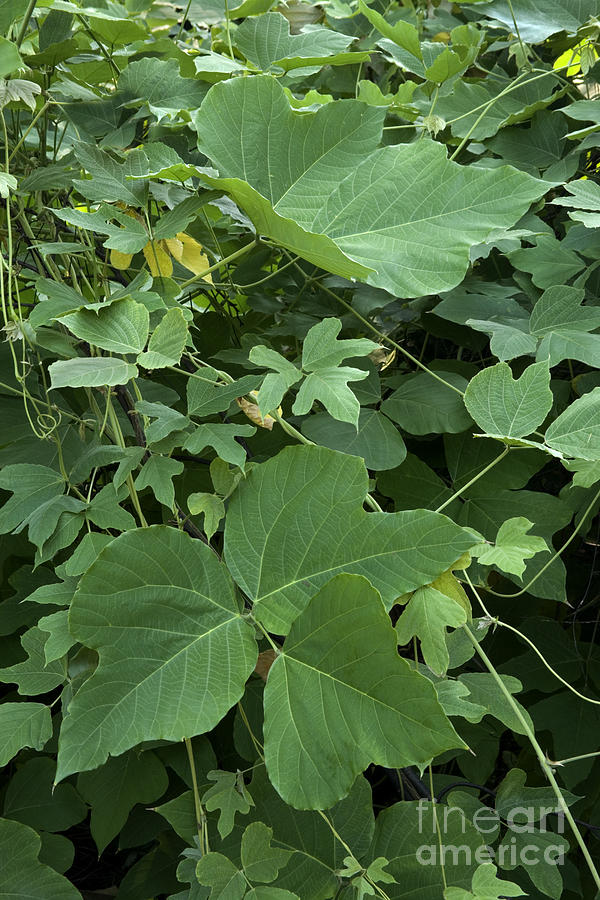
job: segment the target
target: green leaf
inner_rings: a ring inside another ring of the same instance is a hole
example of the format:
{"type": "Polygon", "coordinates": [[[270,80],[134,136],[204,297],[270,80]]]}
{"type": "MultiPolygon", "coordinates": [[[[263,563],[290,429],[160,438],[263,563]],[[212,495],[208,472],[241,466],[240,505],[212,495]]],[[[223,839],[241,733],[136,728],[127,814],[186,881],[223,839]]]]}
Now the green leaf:
{"type": "Polygon", "coordinates": [[[19,20],[26,10],[28,5],[27,0],[0,0],[0,34],[4,35],[8,33],[9,29],[13,22],[19,20]]]}
{"type": "Polygon", "coordinates": [[[7,683],[13,682],[18,685],[19,693],[23,695],[35,695],[47,693],[65,682],[66,678],[64,666],[58,659],[47,665],[44,648],[48,636],[36,625],[21,636],[21,644],[27,655],[27,660],[0,669],[0,681],[7,683]]]}
{"type": "Polygon", "coordinates": [[[585,264],[575,251],[567,247],[552,234],[536,237],[536,246],[513,251],[509,254],[510,261],[518,269],[531,274],[534,284],[540,288],[545,289],[555,285],[562,286],[571,278],[585,268],[585,264]]]}
{"type": "Polygon", "coordinates": [[[17,179],[13,175],[3,172],[0,175],[0,197],[6,200],[9,196],[9,193],[16,190],[18,185],[17,179]]]}
{"type": "Polygon", "coordinates": [[[146,159],[140,151],[130,151],[122,163],[118,163],[109,154],[97,147],[83,142],[75,142],[74,147],[78,161],[85,170],[92,175],[92,179],[73,181],[77,189],[84,197],[93,202],[104,201],[112,202],[116,201],[135,207],[143,205],[147,191],[145,182],[128,179],[128,175],[134,175],[141,171],[142,162],[146,159]]]}
{"type": "Polygon", "coordinates": [[[547,361],[529,365],[518,379],[514,380],[508,363],[502,362],[478,372],[471,380],[465,392],[465,405],[478,426],[487,434],[508,439],[527,437],[544,421],[552,406],[553,398],[549,385],[549,369],[547,361]]]}
{"type": "Polygon", "coordinates": [[[38,857],[41,847],[40,837],[34,830],[20,823],[6,819],[0,819],[0,880],[4,894],[14,900],[82,900],[79,891],[65,878],[50,867],[39,862],[38,857]]]}
{"type": "MultiPolygon", "coordinates": [[[[469,701],[477,706],[484,709],[486,715],[492,715],[517,734],[525,734],[525,728],[514,708],[508,701],[491,673],[478,672],[461,674],[458,679],[460,683],[466,685],[470,692],[469,701]]],[[[523,685],[517,678],[507,675],[499,675],[507,690],[513,695],[523,690],[523,685]]],[[[529,713],[513,697],[513,703],[517,705],[522,715],[533,731],[533,725],[529,713]]],[[[471,721],[480,721],[479,717],[471,721]]]]}
{"type": "Polygon", "coordinates": [[[425,900],[442,897],[445,886],[469,883],[476,866],[476,851],[484,846],[484,836],[474,827],[468,815],[454,812],[443,823],[439,805],[436,811],[430,801],[422,800],[398,802],[383,810],[377,817],[375,835],[368,857],[384,857],[390,861],[386,868],[399,884],[385,889],[388,896],[397,900],[408,898],[421,898],[425,900]],[[461,846],[462,852],[455,857],[448,849],[444,857],[445,866],[441,865],[436,825],[436,816],[443,828],[442,841],[445,848],[461,846]]]}
{"type": "Polygon", "coordinates": [[[597,9],[594,0],[545,0],[542,6],[538,0],[493,0],[493,2],[482,5],[479,10],[485,15],[503,24],[510,33],[514,33],[515,19],[522,40],[533,43],[539,43],[559,31],[576,32],[581,24],[585,23],[590,16],[596,15],[597,9]]]}
{"type": "Polygon", "coordinates": [[[292,625],[283,649],[272,665],[265,689],[265,762],[270,780],[285,801],[298,808],[328,808],[348,793],[356,776],[372,762],[385,766],[400,767],[423,763],[444,750],[461,743],[439,706],[432,684],[397,655],[396,637],[379,595],[362,576],[338,575],[317,593],[292,625]],[[339,752],[340,746],[347,748],[343,757],[339,752]]]}
{"type": "Polygon", "coordinates": [[[258,392],[256,402],[263,417],[278,408],[287,390],[302,378],[302,372],[292,363],[276,351],[261,345],[252,348],[249,354],[249,360],[259,367],[274,369],[274,372],[266,375],[258,392]]]}
{"type": "Polygon", "coordinates": [[[220,853],[212,851],[202,856],[196,867],[196,877],[201,884],[211,887],[210,897],[214,900],[242,900],[246,890],[246,882],[243,874],[230,859],[220,853]]]}
{"type": "Polygon", "coordinates": [[[4,766],[24,747],[28,747],[41,751],[52,735],[52,725],[49,707],[41,703],[29,702],[4,702],[0,707],[0,766],[4,766]]]}
{"type": "Polygon", "coordinates": [[[600,460],[600,387],[593,390],[571,403],[567,408],[548,428],[545,436],[546,442],[550,447],[566,456],[589,461],[600,460]]]}
{"type": "Polygon", "coordinates": [[[464,168],[447,159],[444,146],[431,141],[378,148],[385,111],[353,101],[326,104],[315,112],[292,111],[281,86],[271,77],[233,79],[213,86],[194,120],[200,147],[219,170],[220,177],[203,176],[212,185],[227,191],[252,219],[257,229],[311,262],[344,277],[358,277],[402,297],[413,297],[450,289],[463,279],[469,262],[469,247],[484,240],[493,229],[513,225],[547,186],[516,170],[464,168]],[[261,112],[270,109],[268,118],[261,112]]]}
{"type": "Polygon", "coordinates": [[[198,515],[203,514],[204,518],[204,531],[208,540],[210,541],[217,529],[221,521],[225,516],[225,507],[222,499],[215,494],[203,492],[199,492],[190,494],[187,501],[188,508],[192,515],[198,515]]]}
{"type": "Polygon", "coordinates": [[[78,775],[77,787],[82,796],[91,805],[91,817],[90,824],[91,832],[100,854],[123,827],[130,812],[137,802],[147,804],[161,797],[168,787],[168,777],[164,766],[155,754],[150,751],[141,752],[132,751],[115,758],[111,758],[103,765],[93,771],[78,775]]]}
{"type": "Polygon", "coordinates": [[[309,412],[316,400],[320,401],[333,418],[343,422],[348,422],[358,428],[360,405],[353,391],[349,388],[348,383],[365,379],[368,374],[366,370],[342,366],[328,368],[324,368],[308,374],[303,381],[292,407],[292,412],[297,415],[303,415],[309,412]]]}
{"type": "Polygon", "coordinates": [[[446,627],[459,627],[467,621],[466,610],[455,600],[430,585],[416,590],[401,615],[396,626],[398,643],[404,645],[414,636],[419,637],[424,660],[434,673],[440,675],[446,673],[449,663],[449,655],[446,643],[446,627]]]}
{"type": "Polygon", "coordinates": [[[0,533],[5,534],[13,530],[45,504],[52,501],[64,493],[65,485],[62,475],[58,472],[45,466],[21,463],[5,466],[0,473],[0,488],[7,491],[11,491],[14,495],[0,508],[0,533]]]}
{"type": "Polygon", "coordinates": [[[370,8],[363,0],[359,0],[358,9],[382,35],[407,51],[420,60],[423,60],[420,44],[418,31],[413,24],[400,20],[392,25],[380,13],[375,10],[370,8]]]}
{"type": "Polygon", "coordinates": [[[208,367],[204,367],[193,376],[188,379],[187,390],[188,414],[200,417],[207,417],[228,410],[230,406],[237,398],[257,388],[260,382],[260,376],[254,375],[245,376],[229,384],[218,383],[218,371],[208,367]]]}
{"type": "Polygon", "coordinates": [[[200,106],[207,88],[195,78],[181,78],[179,64],[175,59],[158,59],[154,57],[148,57],[129,63],[119,77],[118,86],[124,104],[128,106],[137,106],[147,103],[150,110],[159,120],[169,114],[177,113],[181,110],[194,109],[200,106]]]}
{"type": "Polygon", "coordinates": [[[194,455],[200,455],[206,447],[212,447],[220,458],[240,468],[244,467],[246,460],[246,452],[243,446],[236,441],[236,437],[248,437],[254,435],[256,430],[253,426],[232,424],[218,424],[206,423],[197,427],[184,443],[183,448],[194,455]]]}
{"type": "Polygon", "coordinates": [[[243,776],[238,773],[215,770],[207,773],[207,779],[216,783],[202,795],[202,802],[208,811],[220,810],[218,822],[219,833],[223,839],[232,832],[234,826],[236,813],[247,814],[254,804],[251,796],[244,783],[243,776]]]}
{"type": "Polygon", "coordinates": [[[54,777],[56,768],[55,760],[45,756],[38,756],[30,759],[18,768],[7,788],[4,799],[4,815],[30,826],[52,832],[65,831],[85,819],[89,810],[72,784],[54,785],[54,777]]]}
{"type": "Polygon", "coordinates": [[[151,335],[147,351],[143,352],[138,356],[137,363],[144,368],[152,370],[178,365],[188,340],[188,326],[181,309],[174,307],[167,311],[151,335]]]}
{"type": "MultiPolygon", "coordinates": [[[[32,111],[35,111],[36,100],[36,96],[41,93],[41,87],[34,82],[28,80],[18,79],[12,79],[9,81],[4,81],[0,83],[0,108],[10,103],[23,103],[29,107],[32,111]]],[[[6,178],[11,179],[10,175],[4,173],[6,178]]]]}
{"type": "Polygon", "coordinates": [[[431,376],[425,373],[402,376],[399,387],[382,403],[381,410],[410,434],[454,433],[463,431],[471,425],[471,418],[465,407],[465,403],[459,391],[464,391],[468,382],[460,375],[439,371],[439,376],[459,390],[455,390],[432,380],[431,376]]]}
{"type": "Polygon", "coordinates": [[[46,665],[62,658],[76,642],[69,632],[68,625],[68,610],[61,610],[39,619],[38,626],[41,631],[49,634],[44,647],[44,654],[46,665]]]}
{"type": "Polygon", "coordinates": [[[537,337],[542,337],[553,332],[566,331],[588,332],[600,327],[600,308],[582,306],[585,294],[583,289],[572,287],[565,285],[551,287],[545,290],[533,308],[530,319],[530,332],[537,337]]]}
{"type": "Polygon", "coordinates": [[[106,305],[97,305],[95,310],[82,309],[64,316],[60,320],[76,337],[106,351],[123,354],[132,353],[141,353],[148,339],[149,327],[149,313],[145,306],[130,299],[125,298],[106,305]]]}
{"type": "Polygon", "coordinates": [[[172,481],[174,477],[181,474],[185,468],[183,462],[161,455],[153,454],[144,464],[137,476],[135,482],[135,488],[140,491],[149,486],[158,502],[172,510],[175,503],[175,493],[172,481]]]}
{"type": "Polygon", "coordinates": [[[77,209],[53,210],[54,215],[61,220],[71,225],[97,233],[108,235],[108,239],[104,243],[105,248],[114,249],[126,254],[133,254],[142,250],[149,240],[149,236],[144,224],[120,210],[105,204],[101,204],[95,212],[85,212],[77,209]],[[116,220],[120,224],[115,224],[112,220],[116,220]]]}
{"type": "MultiPolygon", "coordinates": [[[[510,814],[511,821],[521,826],[540,822],[543,827],[550,809],[555,810],[556,806],[556,796],[550,787],[526,787],[527,773],[518,768],[513,768],[507,773],[498,787],[495,800],[495,807],[502,818],[506,820],[510,814]]],[[[580,798],[561,787],[566,804],[571,807],[580,798]]]]}
{"type": "Polygon", "coordinates": [[[377,410],[368,408],[360,409],[357,431],[351,424],[341,422],[324,413],[309,416],[302,424],[302,433],[317,444],[352,455],[362,457],[367,468],[375,471],[394,468],[402,463],[406,456],[406,448],[400,432],[395,428],[387,417],[377,410]]]}
{"type": "Polygon", "coordinates": [[[368,489],[367,473],[362,460],[319,447],[290,447],[251,471],[231,499],[225,527],[225,556],[230,572],[255,605],[255,613],[271,632],[286,634],[292,622],[316,591],[335,575],[342,572],[365,575],[381,594],[386,608],[390,608],[398,596],[432,581],[478,541],[476,536],[457,526],[443,515],[422,510],[393,513],[366,513],[362,506],[368,489]]]}
{"type": "Polygon", "coordinates": [[[544,538],[526,534],[533,526],[532,522],[523,517],[515,517],[504,522],[498,531],[494,546],[486,545],[474,548],[471,552],[483,565],[494,565],[505,572],[521,576],[525,569],[525,559],[529,559],[539,552],[550,552],[544,538]]]}
{"type": "Polygon", "coordinates": [[[60,732],[58,781],[72,772],[91,769],[145,740],[162,739],[175,741],[211,730],[241,695],[246,680],[255,665],[257,651],[251,626],[242,618],[229,576],[207,546],[170,527],[155,526],[125,533],[105,547],[81,581],[70,611],[70,629],[79,642],[99,651],[100,661],[97,670],[81,687],[70,704],[60,732]]]}
{"type": "Polygon", "coordinates": [[[98,387],[125,384],[131,379],[136,377],[138,373],[137,367],[118,358],[93,357],[89,358],[76,358],[52,363],[49,367],[49,371],[51,378],[51,388],[57,389],[64,387],[98,387]]]}
{"type": "Polygon", "coordinates": [[[0,78],[4,78],[25,65],[22,59],[16,44],[0,36],[0,78]]]}
{"type": "Polygon", "coordinates": [[[336,32],[328,28],[316,26],[309,31],[299,34],[291,34],[288,20],[278,12],[269,12],[259,17],[246,19],[238,28],[235,35],[235,43],[240,52],[259,69],[265,71],[273,67],[286,71],[300,67],[343,64],[368,61],[371,56],[367,53],[350,54],[344,52],[352,41],[350,36],[336,32]]]}
{"type": "Polygon", "coordinates": [[[569,217],[584,224],[588,228],[596,228],[600,226],[600,187],[595,183],[586,179],[580,179],[565,185],[566,189],[572,194],[572,198],[554,198],[553,203],[563,206],[575,209],[569,212],[569,217]]]}
{"type": "Polygon", "coordinates": [[[279,872],[288,862],[292,855],[291,851],[277,848],[272,846],[273,829],[260,822],[254,822],[247,826],[242,837],[241,846],[241,859],[246,877],[252,882],[270,883],[276,879],[279,872]]]}
{"type": "Polygon", "coordinates": [[[146,441],[148,445],[160,442],[169,436],[174,432],[186,430],[190,425],[190,420],[180,412],[161,403],[155,403],[142,400],[136,402],[136,410],[145,417],[156,420],[145,426],[146,441]]]}
{"type": "MultiPolygon", "coordinates": [[[[514,84],[502,69],[496,68],[492,78],[477,81],[457,80],[452,86],[452,91],[438,98],[435,109],[436,114],[446,121],[451,121],[451,132],[456,137],[479,141],[493,136],[503,127],[526,121],[537,111],[544,108],[553,102],[557,95],[555,91],[559,84],[558,79],[551,74],[539,80],[530,79],[530,83],[514,84]]],[[[418,104],[424,112],[429,109],[429,101],[426,105],[422,102],[418,104]]]]}
{"type": "Polygon", "coordinates": [[[497,869],[493,863],[483,863],[478,868],[473,876],[470,890],[455,886],[447,887],[444,891],[444,900],[497,900],[502,897],[512,897],[525,896],[525,892],[517,884],[500,879],[496,877],[497,869]]]}
{"type": "Polygon", "coordinates": [[[310,328],[304,340],[302,354],[302,369],[308,372],[314,372],[339,366],[346,358],[365,356],[380,348],[378,344],[368,339],[337,339],[343,325],[340,320],[334,317],[329,317],[310,328]]]}

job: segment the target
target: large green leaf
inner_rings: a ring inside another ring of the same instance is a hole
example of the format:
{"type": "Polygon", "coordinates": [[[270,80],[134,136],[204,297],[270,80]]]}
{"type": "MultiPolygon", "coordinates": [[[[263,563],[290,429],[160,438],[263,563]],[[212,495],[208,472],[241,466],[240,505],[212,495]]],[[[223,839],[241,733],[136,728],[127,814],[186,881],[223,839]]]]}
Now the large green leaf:
{"type": "Polygon", "coordinates": [[[538,44],[555,33],[563,30],[573,33],[592,16],[597,15],[598,9],[595,0],[512,0],[493,0],[493,2],[480,5],[479,12],[502,23],[512,34],[515,29],[515,20],[522,40],[538,44]]]}
{"type": "Polygon", "coordinates": [[[384,402],[381,407],[383,412],[410,434],[455,433],[463,431],[471,425],[472,421],[459,390],[464,391],[468,383],[462,376],[441,371],[439,376],[458,390],[433,382],[431,376],[424,372],[403,376],[396,389],[384,402]]]}
{"type": "Polygon", "coordinates": [[[70,630],[80,642],[99,651],[99,668],[74,696],[62,726],[59,744],[58,780],[73,772],[91,769],[145,740],[162,739],[175,741],[212,729],[241,695],[246,680],[254,666],[257,652],[252,629],[242,618],[229,575],[207,546],[170,527],[155,526],[126,533],[104,548],[82,579],[70,610],[70,630]]]}
{"type": "Polygon", "coordinates": [[[538,180],[510,168],[490,169],[463,168],[448,160],[443,146],[432,141],[378,148],[384,111],[352,100],[327,104],[315,112],[293,112],[281,86],[269,76],[235,79],[213,86],[193,121],[199,135],[199,146],[219,170],[219,177],[204,175],[207,182],[228,192],[252,219],[259,232],[268,235],[310,261],[337,274],[362,279],[406,298],[450,289],[460,281],[468,268],[470,246],[483,241],[493,229],[510,227],[546,189],[538,180]]]}
{"type": "Polygon", "coordinates": [[[367,472],[361,459],[319,447],[288,447],[273,458],[253,469],[231,498],[225,526],[225,555],[231,574],[255,604],[255,613],[268,628],[276,633],[286,633],[295,617],[319,588],[336,574],[344,572],[365,575],[380,593],[387,608],[402,594],[432,581],[478,541],[476,536],[457,526],[443,515],[420,509],[395,513],[367,513],[363,508],[368,486],[367,472]]]}
{"type": "Polygon", "coordinates": [[[4,702],[0,707],[0,765],[4,766],[24,747],[30,747],[37,750],[41,750],[52,735],[52,727],[49,707],[41,703],[27,702],[4,702]]]}
{"type": "Polygon", "coordinates": [[[258,68],[265,71],[273,67],[288,70],[301,67],[368,62],[370,55],[364,52],[356,54],[344,53],[353,39],[350,36],[319,26],[300,34],[290,34],[290,27],[286,18],[279,12],[271,12],[259,17],[246,19],[239,27],[235,36],[236,46],[246,58],[258,68]]]}
{"type": "Polygon", "coordinates": [[[406,448],[401,435],[387,417],[377,410],[369,408],[362,408],[359,414],[357,430],[351,425],[336,420],[324,413],[309,416],[302,424],[302,432],[317,444],[352,455],[362,457],[367,468],[373,470],[391,469],[401,464],[406,456],[406,448]]]}
{"type": "Polygon", "coordinates": [[[397,654],[397,639],[379,595],[362,576],[339,575],[325,585],[294,622],[282,650],[271,668],[265,691],[265,761],[269,778],[285,801],[298,808],[328,808],[347,794],[356,776],[372,762],[393,767],[427,763],[432,756],[461,743],[438,703],[433,685],[397,654]]]}
{"type": "Polygon", "coordinates": [[[90,829],[100,854],[123,827],[132,808],[138,803],[147,803],[157,800],[164,793],[168,786],[168,778],[164,766],[155,754],[150,751],[142,753],[133,751],[111,759],[92,772],[81,773],[77,781],[78,790],[91,807],[90,829]]]}
{"type": "Polygon", "coordinates": [[[113,303],[104,305],[97,305],[92,309],[82,309],[62,317],[60,321],[78,338],[104,350],[121,354],[140,353],[144,348],[149,334],[149,312],[144,305],[128,298],[124,298],[113,303]]]}
{"type": "Polygon", "coordinates": [[[81,900],[81,894],[69,881],[49,866],[41,863],[38,858],[41,847],[40,837],[34,830],[18,822],[7,819],[0,819],[0,883],[3,896],[10,900],[67,900],[81,900]]]}
{"type": "Polygon", "coordinates": [[[532,78],[520,84],[513,82],[501,68],[494,71],[494,77],[475,81],[462,80],[452,84],[452,91],[439,98],[436,107],[436,113],[451,124],[452,135],[462,138],[469,137],[473,140],[480,140],[494,136],[501,128],[527,120],[537,111],[549,105],[555,98],[554,91],[558,84],[557,78],[550,73],[545,77],[536,80],[532,78]]]}
{"type": "Polygon", "coordinates": [[[73,387],[97,387],[124,384],[137,375],[137,367],[121,359],[102,357],[79,357],[67,360],[59,360],[53,363],[49,367],[52,388],[73,387]]]}
{"type": "Polygon", "coordinates": [[[550,425],[546,432],[546,441],[549,446],[567,456],[585,460],[600,460],[600,388],[597,387],[574,402],[550,425]]]}
{"type": "Polygon", "coordinates": [[[195,79],[181,77],[177,61],[173,59],[160,60],[153,57],[148,57],[129,64],[119,78],[118,87],[123,96],[121,101],[131,106],[147,103],[151,111],[159,118],[167,114],[197,108],[200,104],[206,91],[205,85],[195,79]]]}

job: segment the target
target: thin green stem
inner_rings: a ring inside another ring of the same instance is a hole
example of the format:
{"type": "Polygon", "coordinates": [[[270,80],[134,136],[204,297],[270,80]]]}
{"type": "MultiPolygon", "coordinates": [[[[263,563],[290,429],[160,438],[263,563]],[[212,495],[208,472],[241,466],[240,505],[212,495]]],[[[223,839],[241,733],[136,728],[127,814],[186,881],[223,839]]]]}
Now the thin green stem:
{"type": "Polygon", "coordinates": [[[600,750],[556,761],[547,758],[547,762],[553,767],[559,767],[570,763],[579,761],[600,756],[600,750]]]}
{"type": "Polygon", "coordinates": [[[205,854],[209,852],[208,836],[206,824],[206,817],[200,800],[195,763],[194,759],[192,742],[190,738],[184,738],[190,769],[194,802],[197,829],[202,853],[205,854]]]}
{"type": "Polygon", "coordinates": [[[503,451],[482,470],[464,485],[452,494],[452,496],[439,506],[434,512],[438,513],[444,509],[458,497],[492,469],[505,457],[511,448],[506,446],[503,451]]]}
{"type": "Polygon", "coordinates": [[[17,46],[20,47],[25,37],[30,20],[37,4],[37,0],[29,0],[29,3],[26,10],[25,9],[24,17],[15,42],[17,46]]]}
{"type": "Polygon", "coordinates": [[[486,608],[480,595],[472,583],[466,570],[463,570],[463,574],[471,590],[478,601],[485,615],[493,624],[504,628],[514,633],[532,648],[543,664],[554,677],[571,691],[575,696],[584,701],[596,705],[600,705],[600,701],[586,696],[581,693],[560,675],[551,665],[537,647],[534,642],[518,629],[511,625],[501,620],[497,617],[493,617],[486,608]]]}
{"type": "MultiPolygon", "coordinates": [[[[134,483],[131,473],[126,477],[126,482],[131,500],[135,509],[142,527],[149,527],[145,518],[134,483]]],[[[110,396],[110,388],[106,388],[109,393],[108,404],[108,414],[113,434],[119,446],[125,448],[125,442],[123,434],[112,404],[112,400],[110,396]]]]}
{"type": "Polygon", "coordinates": [[[392,346],[401,353],[415,365],[443,385],[464,397],[464,392],[454,385],[447,381],[430,369],[417,358],[407,351],[399,344],[378,329],[352,307],[349,303],[325,286],[321,285],[322,290],[334,298],[340,303],[370,330],[374,334],[376,334],[379,338],[392,346]]]}
{"type": "Polygon", "coordinates": [[[247,253],[247,252],[258,244],[258,238],[228,256],[223,258],[202,272],[185,281],[179,285],[181,290],[196,282],[204,279],[206,275],[207,275],[247,253]]]}
{"type": "Polygon", "coordinates": [[[600,875],[598,871],[576,822],[572,815],[552,770],[530,724],[489,658],[467,625],[463,625],[462,627],[473,645],[477,654],[494,679],[497,685],[519,721],[524,733],[529,740],[540,765],[552,788],[561,811],[567,820],[588,867],[596,886],[600,891],[600,875]]]}

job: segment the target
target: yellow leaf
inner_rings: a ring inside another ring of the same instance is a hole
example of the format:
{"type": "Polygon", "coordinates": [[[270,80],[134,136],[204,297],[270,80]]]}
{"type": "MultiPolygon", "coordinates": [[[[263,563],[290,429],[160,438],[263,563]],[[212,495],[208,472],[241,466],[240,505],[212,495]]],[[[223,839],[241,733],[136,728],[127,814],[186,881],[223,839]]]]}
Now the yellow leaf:
{"type": "Polygon", "coordinates": [[[266,428],[268,430],[272,430],[275,420],[272,416],[267,415],[263,418],[260,413],[258,405],[250,402],[244,398],[242,397],[236,399],[237,404],[242,410],[248,419],[260,427],[266,428]]]}
{"type": "Polygon", "coordinates": [[[183,245],[181,241],[177,238],[171,238],[165,240],[166,245],[172,257],[176,259],[180,263],[183,252],[183,245]]]}
{"type": "Polygon", "coordinates": [[[124,270],[128,269],[131,263],[133,256],[132,254],[124,253],[113,248],[110,253],[110,262],[113,267],[120,270],[124,270]]]}
{"type": "MultiPolygon", "coordinates": [[[[202,246],[192,237],[184,233],[177,233],[175,241],[169,241],[168,244],[179,242],[182,248],[179,256],[171,250],[172,254],[183,266],[196,275],[201,275],[210,265],[208,258],[202,251],[202,246]]],[[[202,279],[212,284],[212,276],[209,274],[202,279]]]]}
{"type": "Polygon", "coordinates": [[[173,270],[172,262],[168,253],[165,241],[150,241],[144,246],[143,251],[146,260],[150,271],[153,277],[171,277],[173,270]]]}

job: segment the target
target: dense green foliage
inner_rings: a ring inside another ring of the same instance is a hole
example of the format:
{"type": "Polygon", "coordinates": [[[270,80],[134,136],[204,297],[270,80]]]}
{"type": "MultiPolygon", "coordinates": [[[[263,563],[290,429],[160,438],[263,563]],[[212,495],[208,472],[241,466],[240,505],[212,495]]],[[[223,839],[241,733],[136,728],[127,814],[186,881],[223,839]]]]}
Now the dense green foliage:
{"type": "Polygon", "coordinates": [[[103,889],[120,900],[321,900],[375,896],[388,900],[491,900],[502,897],[596,898],[600,896],[600,669],[597,553],[600,537],[600,118],[597,3],[592,0],[458,2],[331,0],[275,6],[271,0],[189,0],[185,8],[154,0],[101,0],[93,7],[66,0],[0,0],[0,262],[3,341],[0,347],[0,632],[2,700],[0,707],[0,897],[69,900],[103,889]]]}

